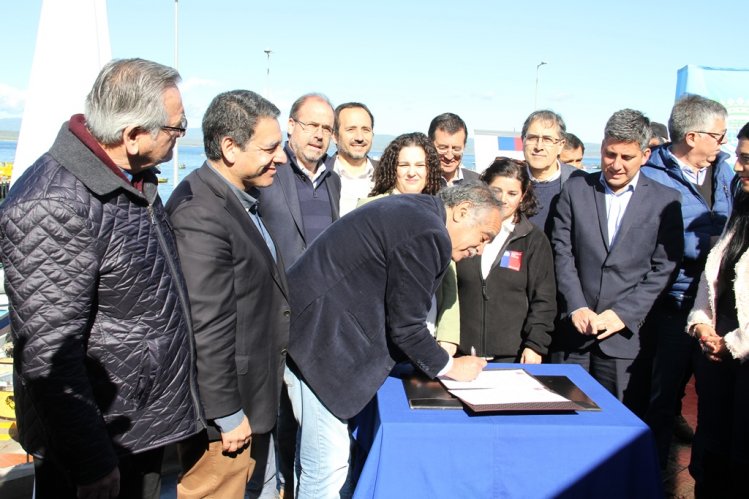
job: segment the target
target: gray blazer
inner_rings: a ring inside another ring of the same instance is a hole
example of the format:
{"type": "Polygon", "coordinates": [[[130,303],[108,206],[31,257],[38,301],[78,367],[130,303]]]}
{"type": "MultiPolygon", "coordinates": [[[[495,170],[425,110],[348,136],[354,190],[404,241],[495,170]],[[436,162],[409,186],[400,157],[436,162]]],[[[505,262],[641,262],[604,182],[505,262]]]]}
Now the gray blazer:
{"type": "MultiPolygon", "coordinates": [[[[260,189],[260,210],[264,222],[272,236],[278,250],[281,254],[286,269],[291,267],[311,242],[306,240],[301,209],[294,176],[295,173],[291,165],[294,155],[291,151],[287,142],[284,148],[288,158],[286,163],[277,167],[277,173],[271,185],[260,189]]],[[[341,186],[340,177],[330,168],[324,179],[328,192],[333,222],[339,218],[340,192],[341,186]]]]}
{"type": "MultiPolygon", "coordinates": [[[[634,359],[639,351],[639,330],[655,300],[671,280],[683,253],[683,233],[679,193],[641,174],[613,244],[609,247],[604,186],[600,182],[601,172],[581,176],[573,175],[564,185],[553,212],[552,246],[555,258],[555,267],[561,310],[565,318],[580,307],[588,307],[597,314],[611,308],[625,324],[625,329],[600,342],[600,350],[612,357],[634,359]]],[[[590,346],[596,338],[579,334],[568,321],[555,334],[552,351],[578,351],[590,346]]]]}

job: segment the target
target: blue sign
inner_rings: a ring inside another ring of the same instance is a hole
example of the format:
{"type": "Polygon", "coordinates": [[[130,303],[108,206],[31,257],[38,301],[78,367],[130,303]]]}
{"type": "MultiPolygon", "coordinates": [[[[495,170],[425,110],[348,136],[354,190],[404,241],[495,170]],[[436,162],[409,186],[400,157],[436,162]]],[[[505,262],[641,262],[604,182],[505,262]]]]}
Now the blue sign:
{"type": "Polygon", "coordinates": [[[727,126],[728,130],[726,138],[729,142],[723,146],[724,150],[733,156],[738,142],[736,136],[738,132],[749,120],[749,69],[725,68],[720,68],[691,65],[687,65],[677,71],[676,100],[685,94],[697,94],[717,101],[724,105],[728,112],[727,126]]]}

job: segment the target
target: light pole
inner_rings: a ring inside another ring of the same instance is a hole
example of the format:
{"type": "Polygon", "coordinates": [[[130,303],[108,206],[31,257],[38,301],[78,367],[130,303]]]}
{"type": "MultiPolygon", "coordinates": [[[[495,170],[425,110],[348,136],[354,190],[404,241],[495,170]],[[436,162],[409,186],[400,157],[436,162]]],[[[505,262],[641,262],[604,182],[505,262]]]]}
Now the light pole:
{"type": "Polygon", "coordinates": [[[542,61],[537,65],[536,72],[535,88],[534,99],[534,111],[537,110],[538,84],[539,86],[539,71],[540,67],[547,64],[547,63],[542,61]]]}
{"type": "Polygon", "coordinates": [[[270,58],[272,51],[270,48],[264,50],[267,57],[267,61],[266,82],[265,97],[270,100],[270,58]]]}

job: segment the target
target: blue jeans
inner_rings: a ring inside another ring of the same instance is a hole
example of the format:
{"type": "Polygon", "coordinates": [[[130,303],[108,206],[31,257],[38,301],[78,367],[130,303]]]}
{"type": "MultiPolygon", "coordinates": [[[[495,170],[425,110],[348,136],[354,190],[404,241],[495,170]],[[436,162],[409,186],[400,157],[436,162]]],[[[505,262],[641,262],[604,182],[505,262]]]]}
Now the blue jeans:
{"type": "Polygon", "coordinates": [[[350,498],[353,492],[350,461],[351,457],[352,439],[347,420],[342,420],[331,414],[305,382],[287,364],[284,374],[284,378],[295,417],[299,424],[299,430],[297,436],[296,471],[297,484],[296,499],[350,498]]]}

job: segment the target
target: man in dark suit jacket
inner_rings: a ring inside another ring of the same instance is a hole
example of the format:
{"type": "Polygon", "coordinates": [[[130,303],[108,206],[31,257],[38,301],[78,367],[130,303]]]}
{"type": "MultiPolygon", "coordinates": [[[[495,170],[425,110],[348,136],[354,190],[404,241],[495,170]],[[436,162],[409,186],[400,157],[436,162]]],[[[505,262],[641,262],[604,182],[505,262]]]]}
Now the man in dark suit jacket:
{"type": "MultiPolygon", "coordinates": [[[[632,373],[634,360],[641,351],[639,331],[656,298],[668,284],[683,253],[682,223],[678,193],[640,174],[640,168],[649,158],[650,122],[641,112],[626,109],[617,112],[607,121],[602,148],[601,172],[578,177],[572,177],[564,184],[554,213],[552,239],[560,304],[569,321],[555,335],[552,345],[552,362],[580,363],[606,388],[637,413],[647,401],[647,386],[642,386],[638,373],[632,373]]],[[[642,375],[647,377],[650,370],[644,367],[642,375]]]]}
{"type": "MultiPolygon", "coordinates": [[[[286,281],[280,255],[257,210],[257,187],[272,184],[277,166],[286,161],[277,117],[280,111],[272,104],[252,91],[238,90],[217,95],[204,115],[203,130],[207,161],[202,167],[185,178],[170,197],[167,208],[175,233],[190,300],[197,358],[199,391],[209,425],[208,431],[183,443],[180,449],[184,471],[178,487],[179,497],[244,497],[246,487],[256,460],[260,478],[264,476],[270,433],[275,426],[281,387],[290,318],[286,281]]],[[[266,463],[275,469],[275,461],[266,463]]]]}
{"type": "MultiPolygon", "coordinates": [[[[288,140],[284,148],[287,159],[272,184],[260,189],[260,211],[281,255],[286,269],[290,268],[319,234],[340,217],[341,178],[325,163],[334,125],[334,111],[328,99],[323,94],[311,93],[299,97],[292,105],[287,125],[288,140]]],[[[279,475],[283,488],[289,495],[293,494],[293,472],[297,427],[292,414],[288,398],[285,392],[282,396],[277,432],[279,475]]]]}
{"type": "Polygon", "coordinates": [[[462,166],[462,160],[467,140],[467,128],[465,122],[457,115],[453,113],[444,113],[432,119],[428,131],[428,136],[439,153],[442,176],[441,180],[443,187],[457,185],[465,181],[479,181],[479,174],[462,166]]]}
{"type": "Polygon", "coordinates": [[[301,425],[299,460],[301,470],[297,499],[347,496],[352,492],[347,481],[350,439],[347,423],[370,402],[399,357],[406,357],[431,378],[443,374],[455,379],[470,380],[485,366],[485,360],[470,356],[452,358],[439,346],[428,330],[425,322],[432,298],[450,261],[479,254],[500,229],[499,203],[486,185],[467,184],[443,190],[436,196],[406,194],[386,197],[358,208],[332,226],[306,251],[288,273],[293,311],[289,348],[289,364],[284,375],[295,414],[301,425]]]}
{"type": "Polygon", "coordinates": [[[279,168],[277,176],[273,183],[260,189],[260,210],[264,220],[276,242],[287,269],[294,264],[301,254],[322,231],[339,218],[340,191],[341,187],[340,177],[325,165],[326,154],[329,146],[334,124],[333,108],[327,98],[320,94],[306,94],[295,101],[291,108],[287,128],[288,140],[284,148],[287,159],[283,168],[279,168]]]}

